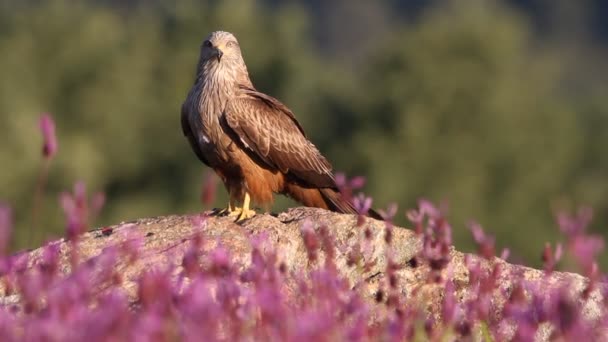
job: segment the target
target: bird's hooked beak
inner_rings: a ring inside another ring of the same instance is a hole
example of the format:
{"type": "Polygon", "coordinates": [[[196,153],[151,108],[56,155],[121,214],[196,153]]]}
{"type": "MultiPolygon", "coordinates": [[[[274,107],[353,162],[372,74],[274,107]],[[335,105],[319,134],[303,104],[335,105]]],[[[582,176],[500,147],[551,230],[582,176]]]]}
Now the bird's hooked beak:
{"type": "Polygon", "coordinates": [[[216,58],[219,63],[221,59],[223,55],[223,54],[222,50],[218,47],[213,47],[212,52],[211,58],[215,57],[216,58]]]}

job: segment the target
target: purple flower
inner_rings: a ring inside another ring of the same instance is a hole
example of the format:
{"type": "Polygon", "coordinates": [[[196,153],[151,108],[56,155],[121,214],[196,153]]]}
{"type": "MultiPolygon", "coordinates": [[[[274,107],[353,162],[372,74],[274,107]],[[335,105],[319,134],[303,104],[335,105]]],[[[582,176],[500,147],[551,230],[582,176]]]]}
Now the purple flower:
{"type": "Polygon", "coordinates": [[[387,208],[386,210],[379,210],[382,217],[385,221],[392,222],[396,214],[398,209],[398,205],[395,203],[391,203],[387,208]]]}
{"type": "Polygon", "coordinates": [[[121,257],[129,263],[132,263],[137,260],[137,259],[141,253],[142,246],[143,246],[145,237],[140,231],[132,229],[126,229],[120,232],[121,242],[117,246],[121,255],[121,257]]]}
{"type": "Polygon", "coordinates": [[[42,133],[43,139],[43,156],[48,159],[52,158],[57,152],[58,146],[56,137],[55,132],[55,125],[53,120],[49,113],[43,113],[40,118],[39,125],[42,133]]]}
{"type": "Polygon", "coordinates": [[[445,324],[452,324],[456,321],[457,317],[457,303],[455,293],[455,286],[453,280],[449,278],[445,284],[444,297],[442,303],[442,319],[445,324]]]}
{"type": "Polygon", "coordinates": [[[221,246],[218,246],[211,252],[210,257],[211,267],[210,269],[212,274],[216,276],[221,277],[229,275],[232,271],[231,263],[230,260],[230,256],[228,250],[221,246]]]}
{"type": "Polygon", "coordinates": [[[9,242],[13,224],[12,217],[12,212],[9,206],[5,204],[0,202],[0,257],[3,257],[6,253],[9,242]]]}
{"type": "Polygon", "coordinates": [[[495,241],[493,237],[486,235],[482,227],[477,223],[470,223],[470,229],[472,233],[473,237],[475,241],[478,246],[478,253],[482,256],[487,259],[492,259],[495,255],[495,241]]]}
{"type": "Polygon", "coordinates": [[[154,311],[166,313],[170,308],[170,301],[173,287],[170,281],[170,270],[162,270],[154,269],[149,271],[145,271],[140,277],[138,281],[138,297],[143,307],[149,311],[154,311]]]}
{"type": "Polygon", "coordinates": [[[422,260],[426,260],[432,270],[429,281],[434,282],[441,282],[441,270],[446,267],[450,260],[450,249],[452,244],[451,227],[443,216],[442,211],[437,209],[429,203],[425,201],[420,201],[419,209],[415,212],[410,212],[408,216],[415,221],[417,232],[422,233],[422,241],[423,247],[421,253],[422,260]]]}
{"type": "Polygon", "coordinates": [[[89,221],[99,213],[105,201],[105,196],[100,193],[95,194],[90,203],[88,202],[85,183],[81,182],[77,182],[74,186],[73,193],[63,192],[60,195],[60,202],[67,222],[66,233],[68,239],[73,240],[86,231],[89,221]]]}
{"type": "Polygon", "coordinates": [[[604,242],[602,238],[598,236],[587,236],[581,235],[573,238],[569,243],[569,248],[571,253],[577,260],[580,266],[587,272],[599,255],[604,248],[604,242]]]}
{"type": "Polygon", "coordinates": [[[90,212],[89,214],[90,218],[94,218],[98,216],[100,213],[105,204],[106,198],[104,193],[100,192],[98,192],[93,195],[90,201],[90,212]]]}
{"type": "Polygon", "coordinates": [[[207,172],[204,177],[200,197],[201,201],[204,206],[208,206],[212,204],[216,197],[217,187],[217,183],[218,179],[214,172],[207,172]]]}
{"type": "Polygon", "coordinates": [[[432,202],[423,199],[419,201],[419,210],[422,214],[427,216],[430,217],[438,217],[442,215],[442,211],[435,206],[432,202]]]}
{"type": "Polygon", "coordinates": [[[567,213],[559,213],[556,218],[558,225],[563,233],[568,236],[576,235],[584,233],[591,220],[593,216],[593,212],[591,208],[583,207],[578,210],[576,216],[571,215],[567,213]]]}
{"type": "Polygon", "coordinates": [[[58,270],[59,266],[60,252],[60,247],[59,243],[50,243],[45,246],[43,250],[42,257],[38,265],[40,271],[46,278],[49,283],[55,275],[58,270]]]}
{"type": "Polygon", "coordinates": [[[353,192],[363,187],[365,183],[365,178],[360,176],[353,178],[349,180],[344,173],[337,173],[335,176],[335,181],[338,188],[342,196],[348,201],[353,201],[353,192]]]}
{"type": "Polygon", "coordinates": [[[86,189],[84,183],[79,182],[74,185],[73,195],[66,192],[60,193],[60,201],[67,221],[66,234],[68,239],[72,240],[85,231],[87,223],[86,222],[88,214],[88,210],[86,200],[86,189]]]}
{"type": "Polygon", "coordinates": [[[591,277],[593,267],[598,256],[604,248],[604,242],[602,238],[596,235],[591,235],[586,233],[587,228],[591,221],[592,217],[592,209],[583,206],[574,216],[567,213],[559,213],[557,216],[557,222],[562,232],[566,235],[567,241],[567,248],[583,270],[586,276],[591,277]]]}
{"type": "Polygon", "coordinates": [[[312,222],[306,220],[303,224],[301,228],[301,233],[303,237],[304,244],[307,250],[308,257],[310,261],[315,261],[317,257],[317,251],[320,246],[320,243],[313,226],[312,222]]]}
{"type": "Polygon", "coordinates": [[[555,265],[558,263],[561,258],[563,249],[561,244],[557,244],[554,252],[553,252],[549,243],[545,243],[545,248],[542,255],[542,259],[544,266],[545,271],[550,273],[555,269],[555,265]]]}
{"type": "Polygon", "coordinates": [[[501,253],[500,256],[500,258],[506,261],[509,257],[510,253],[510,249],[508,248],[504,248],[501,253]]]}
{"type": "Polygon", "coordinates": [[[372,204],[372,198],[364,195],[363,193],[359,193],[357,196],[352,199],[353,205],[358,213],[357,222],[357,227],[362,227],[366,220],[366,216],[371,208],[372,204]]]}
{"type": "Polygon", "coordinates": [[[340,172],[335,174],[335,181],[337,185],[339,188],[348,186],[347,185],[347,179],[345,174],[340,172]]]}
{"type": "Polygon", "coordinates": [[[362,188],[365,184],[365,178],[361,176],[357,176],[350,179],[350,187],[355,190],[358,189],[362,188]]]}
{"type": "Polygon", "coordinates": [[[365,196],[365,195],[361,193],[359,194],[353,198],[353,204],[355,208],[360,215],[364,215],[367,214],[372,205],[372,198],[370,197],[365,196]]]}
{"type": "Polygon", "coordinates": [[[349,180],[344,173],[337,173],[335,176],[335,181],[338,187],[341,188],[348,188],[351,190],[356,190],[362,188],[365,184],[365,178],[361,176],[357,176],[352,178],[349,180]]]}
{"type": "Polygon", "coordinates": [[[407,218],[413,223],[415,224],[416,233],[421,234],[423,233],[423,228],[425,223],[425,219],[429,220],[429,224],[434,224],[433,222],[438,219],[443,217],[442,211],[433,205],[430,201],[422,199],[418,203],[418,210],[408,210],[406,213],[407,218]]]}
{"type": "MultiPolygon", "coordinates": [[[[567,226],[566,251],[572,253],[585,268],[589,281],[582,295],[566,282],[558,287],[544,279],[525,279],[516,270],[513,275],[501,273],[504,263],[482,260],[494,253],[494,239],[486,234],[479,225],[471,225],[471,231],[483,256],[465,255],[469,287],[465,298],[460,298],[456,291],[462,274],[455,278],[450,260],[451,228],[442,211],[429,202],[421,201],[418,209],[409,213],[410,218],[420,225],[422,252],[410,263],[423,265],[417,271],[430,273],[429,281],[444,289],[443,298],[431,309],[442,317],[430,316],[424,303],[420,307],[416,285],[403,293],[401,267],[391,252],[387,252],[385,274],[375,294],[378,303],[368,303],[366,296],[370,295],[367,281],[356,282],[336,271],[343,262],[338,256],[348,254],[347,264],[353,267],[372,265],[372,234],[362,233],[358,242],[342,248],[327,226],[304,222],[300,235],[311,260],[303,268],[288,266],[274,247],[274,240],[263,233],[251,236],[250,265],[241,265],[221,243],[209,251],[203,237],[207,216],[201,215],[192,218],[193,235],[170,252],[181,256],[182,263],[169,263],[161,270],[144,270],[137,281],[137,298],[133,301],[122,288],[130,279],[122,279],[122,265],[141,259],[145,239],[141,231],[127,225],[116,228],[111,238],[116,244],[108,247],[99,255],[83,262],[73,263],[67,276],[61,266],[65,256],[64,243],[51,243],[32,258],[26,253],[0,258],[6,265],[3,280],[5,295],[17,294],[21,304],[0,309],[0,340],[177,340],[192,341],[205,340],[266,341],[351,340],[358,341],[432,339],[466,340],[483,333],[482,339],[533,341],[542,323],[553,326],[551,340],[594,340],[608,322],[606,314],[596,320],[588,321],[584,312],[586,292],[598,289],[607,298],[606,276],[600,273],[596,258],[604,243],[598,238],[586,235],[580,219],[561,222],[567,226]],[[500,283],[505,276],[510,278],[508,284],[500,283]],[[501,293],[505,301],[496,300],[501,293]]],[[[84,185],[78,184],[72,193],[62,195],[62,204],[67,217],[79,227],[85,226],[96,205],[87,198],[84,185]]],[[[550,245],[545,251],[546,259],[553,263],[561,258],[562,250],[560,244],[553,250],[550,245]]],[[[10,210],[0,204],[0,226],[10,226],[10,210]]],[[[370,202],[360,195],[362,209],[370,202]]]]}

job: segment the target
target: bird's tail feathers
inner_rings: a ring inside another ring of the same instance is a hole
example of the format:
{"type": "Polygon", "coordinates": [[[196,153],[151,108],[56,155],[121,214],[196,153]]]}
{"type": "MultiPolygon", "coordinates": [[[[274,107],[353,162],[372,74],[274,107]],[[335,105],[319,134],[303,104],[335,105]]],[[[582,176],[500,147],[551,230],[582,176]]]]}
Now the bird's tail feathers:
{"type": "MultiPolygon", "coordinates": [[[[358,214],[358,212],[355,208],[351,202],[344,198],[344,196],[339,192],[333,189],[329,188],[323,188],[318,190],[319,191],[329,210],[342,213],[354,214],[358,214]]],[[[367,214],[370,217],[379,220],[383,220],[382,216],[374,210],[370,208],[367,214]]]]}
{"type": "Polygon", "coordinates": [[[333,189],[329,188],[320,188],[319,191],[329,210],[342,213],[355,214],[358,212],[351,203],[344,199],[342,195],[337,191],[333,189]]]}
{"type": "MultiPolygon", "coordinates": [[[[352,203],[341,194],[338,190],[331,188],[309,188],[303,187],[295,183],[286,184],[285,193],[286,194],[295,200],[306,206],[327,209],[336,212],[350,214],[359,214],[352,203]]],[[[383,220],[382,216],[372,209],[370,209],[366,215],[370,217],[379,220],[383,220]]]]}

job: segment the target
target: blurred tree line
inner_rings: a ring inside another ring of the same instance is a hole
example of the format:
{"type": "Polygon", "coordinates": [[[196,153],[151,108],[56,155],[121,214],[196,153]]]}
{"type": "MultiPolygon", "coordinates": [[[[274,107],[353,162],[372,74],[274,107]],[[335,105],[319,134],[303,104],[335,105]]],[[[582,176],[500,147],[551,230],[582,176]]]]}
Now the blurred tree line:
{"type": "MultiPolygon", "coordinates": [[[[255,85],[291,106],[310,137],[340,171],[367,177],[366,192],[374,197],[377,208],[396,201],[402,211],[415,206],[419,197],[448,202],[458,248],[472,248],[466,224],[473,218],[497,236],[498,247],[510,246],[515,259],[537,264],[544,241],[557,241],[553,211],[588,204],[596,210],[595,229],[604,234],[608,218],[608,137],[607,28],[597,16],[608,11],[601,1],[361,1],[176,1],[0,1],[0,199],[13,205],[18,226],[13,248],[31,247],[64,231],[57,195],[77,180],[84,180],[91,190],[105,190],[108,201],[96,225],[110,224],[142,217],[201,211],[199,196],[206,170],[195,158],[182,135],[179,120],[179,107],[192,83],[201,40],[211,31],[221,29],[236,33],[255,85]],[[28,236],[34,189],[42,161],[37,120],[40,112],[51,112],[56,120],[60,152],[52,164],[40,226],[32,239],[28,236]]],[[[274,211],[294,204],[285,199],[278,199],[274,211]]],[[[221,188],[215,206],[223,206],[226,198],[221,188]]],[[[397,222],[406,224],[402,213],[397,222]]]]}

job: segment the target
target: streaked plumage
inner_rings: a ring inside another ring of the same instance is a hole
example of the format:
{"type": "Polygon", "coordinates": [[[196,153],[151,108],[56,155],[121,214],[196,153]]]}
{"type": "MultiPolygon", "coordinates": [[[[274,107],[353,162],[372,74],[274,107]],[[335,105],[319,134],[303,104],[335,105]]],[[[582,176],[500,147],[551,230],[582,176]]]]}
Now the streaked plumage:
{"type": "Polygon", "coordinates": [[[264,206],[272,203],[274,193],[284,194],[307,206],[319,207],[346,213],[355,213],[353,206],[342,198],[337,189],[330,164],[306,137],[302,128],[291,111],[277,99],[257,91],[252,84],[236,38],[231,33],[219,31],[211,33],[203,43],[194,84],[182,106],[181,119],[182,128],[194,152],[202,162],[215,170],[225,184],[231,199],[227,212],[237,212],[241,218],[249,217],[252,213],[238,212],[237,203],[246,202],[243,206],[248,209],[249,195],[255,203],[264,206]]]}

